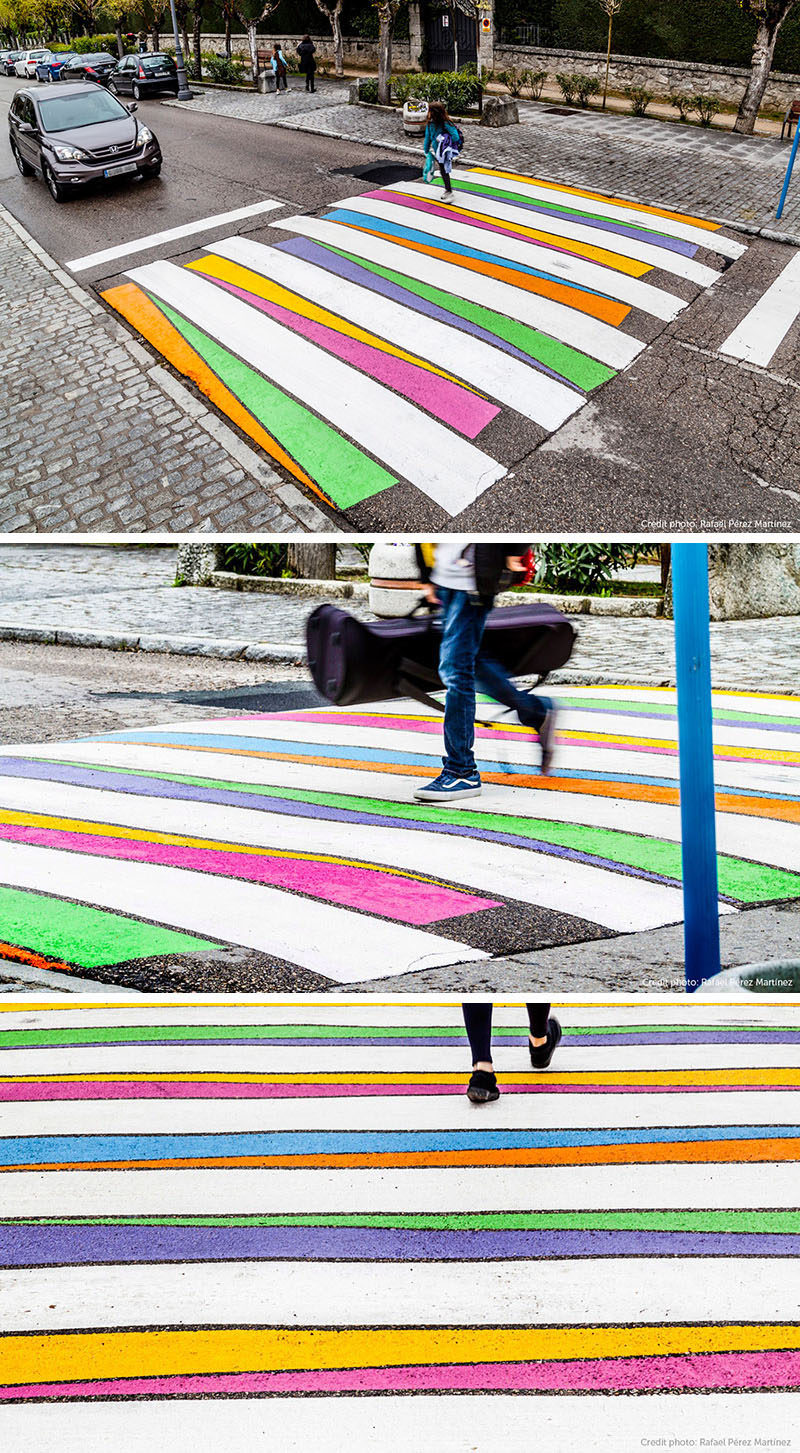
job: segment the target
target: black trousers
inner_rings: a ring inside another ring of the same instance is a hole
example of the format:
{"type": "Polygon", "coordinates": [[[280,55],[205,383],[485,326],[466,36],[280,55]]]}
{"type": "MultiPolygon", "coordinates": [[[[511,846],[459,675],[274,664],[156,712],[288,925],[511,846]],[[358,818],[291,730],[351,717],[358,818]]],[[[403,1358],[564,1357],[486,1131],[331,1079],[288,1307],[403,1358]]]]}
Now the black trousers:
{"type": "MultiPolygon", "coordinates": [[[[463,1002],[462,1007],[466,1030],[470,1045],[473,1063],[492,1061],[491,1044],[493,1003],[463,1002]]],[[[546,1034],[550,1007],[550,1003],[526,1003],[530,1032],[532,1038],[543,1038],[546,1034]]]]}
{"type": "Polygon", "coordinates": [[[452,189],[450,173],[446,171],[442,163],[437,163],[439,167],[439,170],[443,180],[445,192],[450,193],[452,189]]]}
{"type": "Polygon", "coordinates": [[[314,72],[306,72],[305,90],[309,92],[315,92],[314,72]]]}

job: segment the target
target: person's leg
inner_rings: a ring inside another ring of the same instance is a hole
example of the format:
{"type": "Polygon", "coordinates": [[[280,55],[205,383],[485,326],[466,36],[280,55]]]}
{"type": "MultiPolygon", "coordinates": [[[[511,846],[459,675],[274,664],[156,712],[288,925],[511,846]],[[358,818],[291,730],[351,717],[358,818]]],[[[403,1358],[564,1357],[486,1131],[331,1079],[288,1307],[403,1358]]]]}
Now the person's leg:
{"type": "Polygon", "coordinates": [[[521,724],[535,731],[538,735],[541,748],[541,772],[546,775],[549,770],[555,745],[555,724],[557,713],[556,704],[551,698],[520,690],[497,661],[480,651],[475,664],[475,677],[478,688],[502,704],[516,711],[521,724]]]}
{"type": "Polygon", "coordinates": [[[526,1007],[528,1015],[530,1038],[533,1043],[544,1043],[546,1038],[550,1007],[550,1003],[527,1003],[526,1007]]]}
{"type": "Polygon", "coordinates": [[[529,1051],[531,1064],[534,1069],[547,1069],[562,1037],[560,1021],[550,1014],[550,1004],[538,1002],[526,1004],[529,1023],[529,1051]]]}
{"type": "Polygon", "coordinates": [[[492,1065],[491,1046],[492,1003],[481,1003],[463,1002],[462,1008],[466,1030],[469,1039],[473,1063],[473,1071],[467,1087],[467,1096],[473,1104],[485,1104],[499,1099],[499,1092],[492,1065]]]}
{"type": "Polygon", "coordinates": [[[452,187],[450,174],[442,162],[438,163],[440,174],[444,184],[444,191],[446,196],[452,196],[452,187]]]}
{"type": "Polygon", "coordinates": [[[487,612],[483,606],[473,603],[467,591],[441,589],[439,593],[443,606],[443,628],[439,659],[439,675],[446,689],[444,721],[444,770],[452,775],[470,777],[478,775],[473,752],[475,711],[475,665],[487,612]]]}

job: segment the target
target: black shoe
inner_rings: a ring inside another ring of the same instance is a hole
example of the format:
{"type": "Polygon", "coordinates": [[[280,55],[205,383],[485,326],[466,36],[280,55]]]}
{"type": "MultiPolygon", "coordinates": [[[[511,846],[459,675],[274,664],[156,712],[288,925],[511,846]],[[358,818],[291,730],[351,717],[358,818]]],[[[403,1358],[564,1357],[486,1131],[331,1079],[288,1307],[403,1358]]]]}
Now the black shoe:
{"type": "Polygon", "coordinates": [[[495,1073],[481,1070],[474,1070],[470,1079],[466,1092],[470,1101],[475,1104],[481,1104],[496,1101],[500,1094],[497,1084],[495,1073]]]}
{"type": "Polygon", "coordinates": [[[542,775],[548,775],[551,767],[555,746],[555,729],[557,714],[555,704],[551,702],[547,707],[544,719],[538,729],[538,734],[541,751],[541,761],[540,770],[542,775]]]}
{"type": "Polygon", "coordinates": [[[562,1031],[559,1021],[553,1016],[548,1018],[546,1044],[536,1047],[529,1041],[529,1049],[531,1064],[534,1069],[541,1070],[545,1069],[549,1066],[554,1053],[562,1038],[562,1031]]]}

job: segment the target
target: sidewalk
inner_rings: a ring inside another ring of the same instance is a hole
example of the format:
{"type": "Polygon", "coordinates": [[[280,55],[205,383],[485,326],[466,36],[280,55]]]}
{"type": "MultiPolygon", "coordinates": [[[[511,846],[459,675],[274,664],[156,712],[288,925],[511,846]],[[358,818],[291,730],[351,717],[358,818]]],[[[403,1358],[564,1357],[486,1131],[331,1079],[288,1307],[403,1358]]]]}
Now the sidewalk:
{"type": "Polygon", "coordinates": [[[110,532],[165,528],[178,532],[215,530],[330,531],[336,525],[291,483],[285,483],[259,455],[147,353],[91,295],[59,268],[8,211],[0,205],[0,304],[13,318],[25,299],[25,327],[5,328],[0,336],[0,368],[4,383],[0,412],[0,530],[54,531],[101,530],[110,532]],[[65,472],[71,481],[68,499],[64,495],[65,472]],[[57,334],[60,348],[54,353],[51,342],[57,334]]]}

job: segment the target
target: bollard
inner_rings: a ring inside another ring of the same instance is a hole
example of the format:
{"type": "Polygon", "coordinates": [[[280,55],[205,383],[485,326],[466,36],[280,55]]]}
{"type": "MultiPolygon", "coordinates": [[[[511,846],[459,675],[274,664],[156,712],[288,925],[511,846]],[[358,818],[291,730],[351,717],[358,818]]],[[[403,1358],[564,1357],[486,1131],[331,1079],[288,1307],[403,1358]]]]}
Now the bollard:
{"type": "Polygon", "coordinates": [[[672,551],[674,617],[677,675],[682,863],[686,991],[691,993],[720,969],[720,954],[713,762],[707,545],[703,544],[674,544],[672,551]]]}
{"type": "Polygon", "coordinates": [[[782,190],[776,215],[776,221],[781,219],[795,161],[798,149],[798,143],[800,140],[800,118],[798,118],[795,127],[795,132],[782,190]]]}

